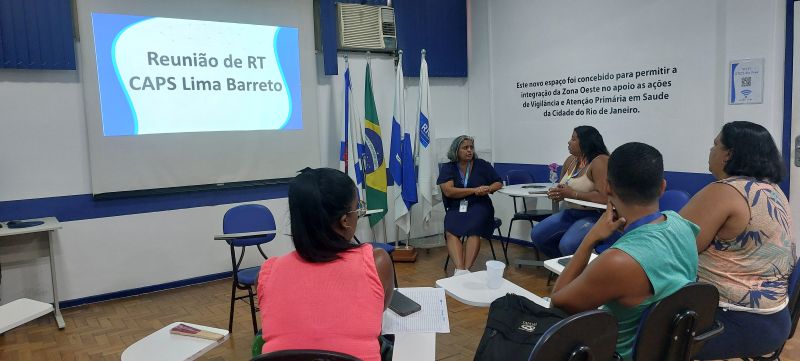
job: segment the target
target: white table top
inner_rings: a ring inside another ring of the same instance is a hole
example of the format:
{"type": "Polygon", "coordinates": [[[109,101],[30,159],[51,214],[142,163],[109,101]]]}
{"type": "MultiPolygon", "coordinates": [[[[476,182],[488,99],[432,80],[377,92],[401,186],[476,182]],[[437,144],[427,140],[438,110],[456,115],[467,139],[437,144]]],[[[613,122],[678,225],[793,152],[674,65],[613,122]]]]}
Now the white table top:
{"type": "Polygon", "coordinates": [[[447,294],[459,301],[469,305],[481,307],[489,307],[491,302],[509,293],[517,294],[526,298],[544,307],[549,307],[549,302],[517,285],[505,279],[499,289],[489,289],[486,285],[486,270],[436,280],[436,286],[444,288],[447,294]]]}
{"type": "Polygon", "coordinates": [[[44,217],[46,218],[31,219],[27,219],[23,221],[43,221],[44,223],[40,225],[36,226],[21,228],[8,228],[7,223],[2,221],[2,228],[0,228],[0,236],[6,236],[39,232],[51,231],[62,228],[59,222],[55,217],[44,217]]]}
{"type": "Polygon", "coordinates": [[[395,339],[392,359],[396,361],[431,361],[435,359],[436,333],[408,333],[406,334],[396,334],[395,339]]]}
{"type": "Polygon", "coordinates": [[[10,303],[0,306],[0,333],[3,333],[16,327],[49,313],[53,312],[54,308],[51,304],[24,298],[9,302],[10,303]]]}
{"type": "Polygon", "coordinates": [[[530,198],[543,197],[547,197],[547,190],[554,185],[551,183],[532,183],[528,184],[523,184],[507,185],[502,188],[497,192],[511,196],[526,197],[530,198]]]}
{"type": "Polygon", "coordinates": [[[125,349],[121,356],[121,361],[150,361],[154,360],[167,361],[184,361],[193,360],[222,343],[229,338],[229,332],[225,330],[183,322],[175,322],[162,328],[143,338],[125,349]],[[223,338],[217,341],[181,335],[170,334],[170,330],[174,327],[182,323],[188,326],[225,335],[223,338]]]}
{"type": "MultiPolygon", "coordinates": [[[[567,259],[573,256],[566,256],[558,258],[550,259],[544,262],[544,267],[549,270],[556,274],[560,275],[566,267],[557,262],[562,259],[567,259]]],[[[590,256],[589,262],[591,262],[599,256],[596,254],[592,253],[590,256]]]]}
{"type": "Polygon", "coordinates": [[[564,201],[575,204],[588,207],[605,210],[608,206],[605,204],[598,203],[569,198],[565,198],[564,201]]]}

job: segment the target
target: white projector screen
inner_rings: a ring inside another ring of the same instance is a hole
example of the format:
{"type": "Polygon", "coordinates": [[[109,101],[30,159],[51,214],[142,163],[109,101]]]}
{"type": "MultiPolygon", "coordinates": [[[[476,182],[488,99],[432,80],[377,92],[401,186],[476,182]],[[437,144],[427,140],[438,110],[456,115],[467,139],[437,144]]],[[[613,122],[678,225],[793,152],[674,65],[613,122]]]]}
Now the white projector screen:
{"type": "Polygon", "coordinates": [[[81,40],[82,63],[92,178],[92,192],[96,194],[286,178],[292,177],[301,167],[319,167],[320,157],[315,85],[316,71],[313,49],[313,17],[311,1],[274,0],[254,3],[247,1],[139,1],[135,2],[80,0],[78,6],[81,40]]]}

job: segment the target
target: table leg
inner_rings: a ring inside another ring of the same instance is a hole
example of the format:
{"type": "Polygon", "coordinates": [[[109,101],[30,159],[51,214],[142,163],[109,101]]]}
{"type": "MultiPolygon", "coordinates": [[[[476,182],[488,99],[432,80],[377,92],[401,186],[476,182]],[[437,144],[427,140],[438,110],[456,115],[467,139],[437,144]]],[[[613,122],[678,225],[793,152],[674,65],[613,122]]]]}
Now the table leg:
{"type": "MultiPolygon", "coordinates": [[[[515,260],[514,263],[517,267],[525,266],[534,267],[543,267],[544,265],[544,261],[536,260],[515,260]]],[[[559,210],[559,202],[554,200],[553,202],[552,200],[552,209],[554,213],[558,212],[559,210]]]]}
{"type": "Polygon", "coordinates": [[[60,311],[59,302],[59,298],[57,288],[57,281],[55,264],[54,239],[54,231],[50,230],[52,231],[48,231],[48,240],[50,256],[50,268],[53,292],[54,315],[59,329],[64,329],[65,325],[64,320],[60,311]]]}

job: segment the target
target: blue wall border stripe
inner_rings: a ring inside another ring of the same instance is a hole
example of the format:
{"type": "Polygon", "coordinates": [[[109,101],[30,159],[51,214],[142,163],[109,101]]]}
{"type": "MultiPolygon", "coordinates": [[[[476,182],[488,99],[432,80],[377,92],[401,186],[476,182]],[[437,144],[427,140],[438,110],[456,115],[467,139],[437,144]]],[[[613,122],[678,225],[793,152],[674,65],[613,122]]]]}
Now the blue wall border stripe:
{"type": "Polygon", "coordinates": [[[233,275],[231,271],[202,276],[154,285],[119,291],[59,302],[60,308],[66,308],[79,306],[87,304],[100,302],[129,297],[166,290],[209,282],[221,279],[229,278],[233,275]]]}
{"type": "MultiPolygon", "coordinates": [[[[665,171],[665,178],[667,181],[667,189],[676,189],[683,190],[692,195],[716,179],[709,173],[695,173],[687,172],[665,171]]],[[[549,170],[548,165],[540,164],[502,163],[495,163],[494,166],[499,175],[503,178],[511,170],[524,170],[529,172],[534,178],[535,182],[548,182],[549,170]]]]}
{"type": "Polygon", "coordinates": [[[0,221],[15,219],[26,219],[53,216],[62,222],[156,212],[237,203],[283,198],[288,196],[288,184],[275,184],[255,187],[223,189],[125,198],[96,200],[89,194],[64,196],[8,201],[0,202],[0,221]]]}
{"type": "Polygon", "coordinates": [[[785,46],[784,73],[783,124],[781,149],[786,169],[786,173],[784,178],[780,185],[786,196],[790,198],[790,170],[793,164],[791,159],[792,147],[792,120],[793,66],[793,44],[794,32],[793,28],[794,8],[794,0],[787,0],[786,3],[785,46]]]}

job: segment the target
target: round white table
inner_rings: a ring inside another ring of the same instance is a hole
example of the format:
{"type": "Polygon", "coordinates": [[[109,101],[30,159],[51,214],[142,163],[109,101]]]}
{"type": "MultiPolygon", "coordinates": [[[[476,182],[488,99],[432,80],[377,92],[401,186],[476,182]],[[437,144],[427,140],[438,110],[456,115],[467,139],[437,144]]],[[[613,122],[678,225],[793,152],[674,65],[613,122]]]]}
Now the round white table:
{"type": "MultiPolygon", "coordinates": [[[[536,198],[547,197],[547,193],[550,188],[554,187],[554,183],[529,183],[527,184],[517,184],[504,186],[497,192],[513,197],[536,198]]],[[[526,266],[539,267],[544,265],[543,261],[519,259],[512,262],[518,266],[526,266]]],[[[554,214],[559,211],[559,201],[552,201],[552,210],[554,214]]]]}
{"type": "MultiPolygon", "coordinates": [[[[553,183],[531,183],[527,184],[517,184],[504,186],[497,192],[513,197],[536,198],[547,197],[547,193],[548,189],[554,186],[553,183]]],[[[556,212],[559,210],[557,201],[552,202],[553,211],[556,212]]]]}

